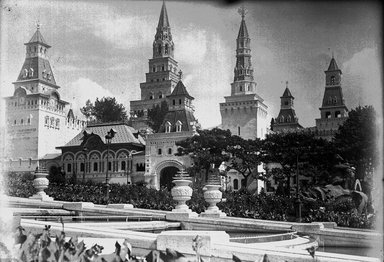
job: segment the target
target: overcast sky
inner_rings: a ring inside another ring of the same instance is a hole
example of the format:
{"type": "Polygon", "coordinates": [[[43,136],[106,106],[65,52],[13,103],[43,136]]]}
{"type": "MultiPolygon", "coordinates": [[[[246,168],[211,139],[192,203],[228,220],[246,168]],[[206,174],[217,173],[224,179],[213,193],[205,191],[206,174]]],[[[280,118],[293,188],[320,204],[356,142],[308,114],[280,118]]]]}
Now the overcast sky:
{"type": "MultiPolygon", "coordinates": [[[[382,84],[382,53],[382,7],[376,2],[363,1],[343,2],[326,1],[322,2],[277,1],[269,2],[237,2],[228,6],[219,1],[204,2],[166,1],[167,10],[175,47],[175,57],[183,74],[183,81],[191,95],[195,97],[196,116],[204,129],[221,124],[219,103],[224,101],[224,96],[230,95],[230,85],[233,80],[236,40],[241,19],[237,9],[244,3],[248,11],[246,18],[247,27],[251,38],[252,60],[257,91],[268,107],[269,119],[278,115],[280,98],[285,88],[285,82],[289,80],[289,87],[295,99],[295,109],[300,122],[304,127],[315,126],[315,119],[320,117],[319,109],[324,92],[325,74],[333,52],[339,67],[343,71],[342,86],[346,105],[350,109],[360,105],[372,105],[381,110],[382,84]]],[[[52,47],[49,51],[50,61],[63,98],[76,110],[88,99],[94,101],[96,97],[115,96],[129,111],[129,101],[140,99],[140,83],[145,81],[145,75],[148,71],[148,61],[152,56],[152,46],[161,8],[161,1],[2,1],[1,18],[1,96],[10,96],[13,92],[12,82],[16,80],[25,59],[25,45],[35,32],[37,19],[41,24],[41,31],[45,39],[52,47]]]]}

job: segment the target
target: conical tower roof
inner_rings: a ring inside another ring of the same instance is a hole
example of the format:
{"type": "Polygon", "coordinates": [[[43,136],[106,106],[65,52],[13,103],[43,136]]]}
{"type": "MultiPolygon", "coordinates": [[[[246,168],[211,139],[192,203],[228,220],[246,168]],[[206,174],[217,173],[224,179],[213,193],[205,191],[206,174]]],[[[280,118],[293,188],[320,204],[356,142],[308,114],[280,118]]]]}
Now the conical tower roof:
{"type": "Polygon", "coordinates": [[[169,23],[167,11],[165,3],[165,1],[163,1],[163,3],[160,15],[158,24],[158,28],[168,27],[170,26],[169,23]]]}
{"type": "Polygon", "coordinates": [[[330,64],[327,71],[335,71],[340,70],[337,65],[336,61],[332,56],[331,62],[330,60],[330,64]]]}
{"type": "Polygon", "coordinates": [[[188,92],[182,81],[180,80],[177,84],[170,96],[185,96],[191,99],[194,99],[188,92]]]}
{"type": "Polygon", "coordinates": [[[294,98],[291,93],[288,87],[287,86],[282,96],[282,98],[289,97],[294,98]]]}
{"type": "Polygon", "coordinates": [[[240,29],[239,28],[238,38],[249,38],[249,36],[246,24],[244,18],[243,18],[241,22],[240,29]]]}
{"type": "Polygon", "coordinates": [[[51,47],[51,46],[47,44],[41,33],[39,29],[39,26],[36,31],[28,43],[24,43],[27,45],[28,44],[38,43],[47,47],[51,47]]]}

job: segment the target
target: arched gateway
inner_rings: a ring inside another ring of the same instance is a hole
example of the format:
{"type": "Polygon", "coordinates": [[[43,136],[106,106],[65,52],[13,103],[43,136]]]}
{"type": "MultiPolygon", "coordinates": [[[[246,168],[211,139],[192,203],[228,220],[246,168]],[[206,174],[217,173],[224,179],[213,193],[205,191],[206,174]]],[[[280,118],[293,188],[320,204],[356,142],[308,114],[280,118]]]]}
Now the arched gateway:
{"type": "Polygon", "coordinates": [[[172,180],[175,175],[180,169],[184,168],[184,166],[181,162],[174,160],[165,160],[157,165],[156,170],[156,174],[158,174],[159,188],[165,187],[169,190],[171,189],[173,185],[172,180]]]}

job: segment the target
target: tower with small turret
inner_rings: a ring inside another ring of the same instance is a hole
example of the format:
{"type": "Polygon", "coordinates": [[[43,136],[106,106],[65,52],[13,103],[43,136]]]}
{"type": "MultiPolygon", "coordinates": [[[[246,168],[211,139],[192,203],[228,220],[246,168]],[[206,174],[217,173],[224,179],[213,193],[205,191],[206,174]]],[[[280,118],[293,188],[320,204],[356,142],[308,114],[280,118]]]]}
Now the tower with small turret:
{"type": "Polygon", "coordinates": [[[14,83],[14,92],[12,96],[5,98],[7,125],[8,143],[6,157],[6,162],[10,171],[34,171],[37,166],[39,161],[54,157],[53,155],[61,153],[55,146],[63,145],[80,132],[85,125],[85,121],[76,118],[73,114],[72,110],[68,110],[68,103],[62,99],[59,92],[60,86],[57,85],[55,79],[48,57],[48,51],[51,46],[47,44],[40,30],[39,23],[35,32],[29,42],[25,43],[26,49],[25,59],[17,79],[14,83]]]}
{"type": "Polygon", "coordinates": [[[280,98],[281,98],[281,104],[279,113],[278,117],[272,120],[273,122],[271,126],[272,131],[277,132],[284,131],[282,132],[290,131],[294,131],[303,127],[298,123],[298,118],[296,115],[294,107],[294,98],[289,88],[288,87],[288,82],[287,80],[285,90],[283,94],[280,98]]]}

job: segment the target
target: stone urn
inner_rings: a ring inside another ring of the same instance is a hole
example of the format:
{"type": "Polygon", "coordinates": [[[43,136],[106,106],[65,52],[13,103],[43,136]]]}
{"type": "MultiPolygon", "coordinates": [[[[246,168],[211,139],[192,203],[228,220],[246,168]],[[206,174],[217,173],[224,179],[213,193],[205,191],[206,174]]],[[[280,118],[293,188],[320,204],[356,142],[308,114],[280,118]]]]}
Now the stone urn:
{"type": "Polygon", "coordinates": [[[207,211],[212,212],[218,212],[220,211],[218,207],[215,205],[220,202],[221,202],[222,198],[222,192],[218,189],[222,186],[220,185],[213,185],[215,184],[209,185],[209,184],[205,186],[207,189],[204,193],[204,197],[205,201],[209,204],[207,211]]]}
{"type": "Polygon", "coordinates": [[[166,215],[166,219],[173,220],[180,220],[187,219],[191,217],[197,217],[197,214],[190,209],[186,203],[186,201],[190,200],[192,195],[193,189],[189,186],[192,182],[191,178],[182,168],[175,176],[173,182],[175,185],[171,190],[171,194],[173,198],[177,203],[176,207],[170,213],[166,215]]]}
{"type": "Polygon", "coordinates": [[[171,188],[171,193],[174,200],[177,201],[177,206],[176,204],[175,210],[186,211],[191,211],[188,206],[187,207],[186,201],[190,200],[192,195],[192,188],[188,185],[190,185],[192,181],[187,179],[176,179],[172,182],[175,183],[175,187],[171,188]]]}
{"type": "Polygon", "coordinates": [[[34,177],[33,184],[35,188],[37,191],[38,192],[29,198],[32,199],[36,199],[44,201],[53,201],[53,198],[48,196],[44,191],[44,190],[48,188],[49,182],[49,180],[47,178],[48,174],[46,170],[46,169],[38,167],[34,173],[34,177]]]}

